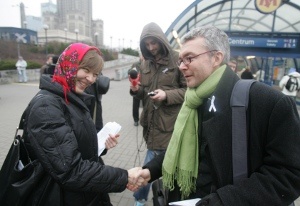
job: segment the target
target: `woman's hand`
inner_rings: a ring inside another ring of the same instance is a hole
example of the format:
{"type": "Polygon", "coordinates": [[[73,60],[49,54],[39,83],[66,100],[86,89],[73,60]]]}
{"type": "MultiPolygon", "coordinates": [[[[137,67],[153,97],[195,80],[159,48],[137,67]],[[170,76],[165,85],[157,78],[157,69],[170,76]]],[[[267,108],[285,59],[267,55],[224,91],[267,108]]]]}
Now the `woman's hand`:
{"type": "Polygon", "coordinates": [[[119,134],[113,135],[110,134],[105,143],[105,148],[108,150],[114,147],[118,144],[118,139],[120,136],[119,134]]]}

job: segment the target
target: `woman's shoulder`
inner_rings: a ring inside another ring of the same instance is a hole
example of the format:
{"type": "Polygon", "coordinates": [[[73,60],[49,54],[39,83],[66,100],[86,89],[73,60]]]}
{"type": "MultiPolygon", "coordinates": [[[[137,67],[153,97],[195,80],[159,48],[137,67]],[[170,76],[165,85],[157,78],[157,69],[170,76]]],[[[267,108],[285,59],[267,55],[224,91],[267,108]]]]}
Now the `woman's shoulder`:
{"type": "Polygon", "coordinates": [[[47,106],[59,106],[63,103],[61,103],[62,98],[57,95],[46,90],[40,90],[32,99],[29,104],[29,106],[32,105],[32,106],[35,105],[34,107],[47,106]]]}

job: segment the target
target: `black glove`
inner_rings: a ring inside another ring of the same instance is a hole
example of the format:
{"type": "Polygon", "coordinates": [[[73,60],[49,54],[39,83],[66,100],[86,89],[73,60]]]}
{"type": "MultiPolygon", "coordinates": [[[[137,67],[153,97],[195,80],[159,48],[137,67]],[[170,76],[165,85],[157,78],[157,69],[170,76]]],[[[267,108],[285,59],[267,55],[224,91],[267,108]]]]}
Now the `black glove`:
{"type": "Polygon", "coordinates": [[[217,193],[212,193],[208,195],[203,198],[201,198],[201,200],[196,203],[196,206],[223,206],[223,205],[220,198],[219,197],[217,193]]]}

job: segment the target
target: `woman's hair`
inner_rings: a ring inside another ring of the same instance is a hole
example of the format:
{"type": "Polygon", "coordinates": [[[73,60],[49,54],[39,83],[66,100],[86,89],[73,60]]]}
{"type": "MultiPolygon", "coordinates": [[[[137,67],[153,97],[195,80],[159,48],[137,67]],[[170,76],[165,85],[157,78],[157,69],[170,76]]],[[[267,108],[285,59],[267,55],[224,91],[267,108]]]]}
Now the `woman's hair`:
{"type": "Polygon", "coordinates": [[[82,60],[79,65],[78,69],[86,69],[90,71],[95,73],[100,74],[104,65],[104,61],[103,59],[96,50],[89,50],[84,56],[82,60]]]}

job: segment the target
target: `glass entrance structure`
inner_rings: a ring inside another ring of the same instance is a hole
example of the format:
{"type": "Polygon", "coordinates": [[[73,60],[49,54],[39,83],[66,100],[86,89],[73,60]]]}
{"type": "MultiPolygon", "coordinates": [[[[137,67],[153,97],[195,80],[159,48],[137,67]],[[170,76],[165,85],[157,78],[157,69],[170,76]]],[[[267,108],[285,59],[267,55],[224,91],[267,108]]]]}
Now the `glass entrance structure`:
{"type": "Polygon", "coordinates": [[[299,73],[300,71],[300,0],[275,0],[271,1],[263,0],[196,0],[190,5],[174,20],[165,33],[173,48],[180,49],[180,37],[193,28],[209,25],[213,25],[226,32],[230,38],[231,52],[231,57],[236,57],[239,63],[238,65],[239,69],[249,66],[254,74],[259,70],[263,70],[265,74],[263,81],[270,85],[277,84],[282,77],[291,67],[296,68],[299,73]],[[262,10],[260,6],[268,9],[272,7],[276,7],[276,9],[269,11],[262,10]]]}

